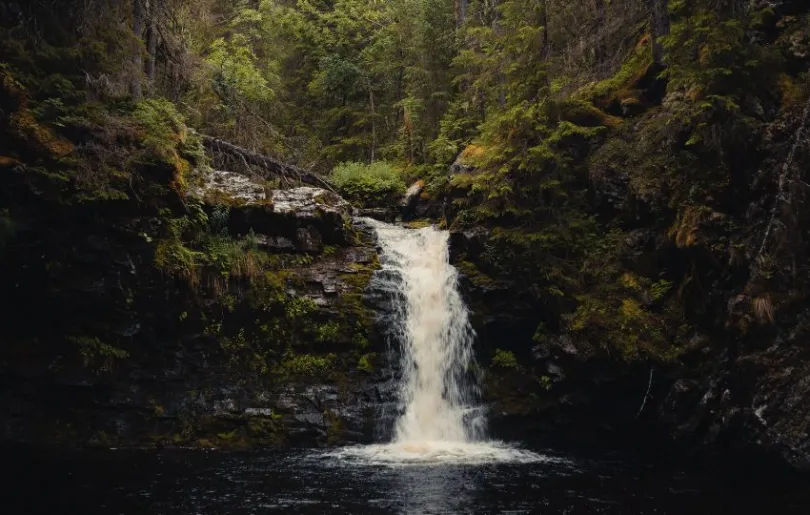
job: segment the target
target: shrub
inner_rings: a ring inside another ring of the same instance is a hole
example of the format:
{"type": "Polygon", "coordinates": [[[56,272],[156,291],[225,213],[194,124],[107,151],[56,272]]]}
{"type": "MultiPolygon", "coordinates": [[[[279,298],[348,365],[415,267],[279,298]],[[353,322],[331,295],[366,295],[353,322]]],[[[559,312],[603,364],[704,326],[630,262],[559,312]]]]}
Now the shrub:
{"type": "Polygon", "coordinates": [[[497,349],[494,356],[492,360],[492,365],[494,368],[498,368],[515,370],[519,368],[518,362],[516,357],[513,352],[509,351],[505,351],[501,349],[497,349]]]}
{"type": "Polygon", "coordinates": [[[371,164],[366,164],[355,162],[342,163],[334,168],[331,178],[342,194],[349,199],[365,206],[377,206],[382,207],[396,201],[404,194],[406,187],[401,171],[388,162],[378,161],[371,164]]]}
{"type": "Polygon", "coordinates": [[[145,131],[143,139],[144,143],[160,156],[168,156],[174,151],[177,144],[185,139],[187,129],[183,117],[178,111],[175,105],[164,99],[148,99],[137,104],[133,114],[136,121],[144,127],[145,131]]]}

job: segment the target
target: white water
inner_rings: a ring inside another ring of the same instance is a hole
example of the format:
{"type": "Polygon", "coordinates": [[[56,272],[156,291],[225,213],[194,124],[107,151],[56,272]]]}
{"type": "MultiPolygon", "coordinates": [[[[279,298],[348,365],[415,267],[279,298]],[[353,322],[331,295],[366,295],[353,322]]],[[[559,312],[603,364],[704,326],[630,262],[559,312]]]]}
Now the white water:
{"type": "Polygon", "coordinates": [[[393,464],[424,463],[458,463],[477,464],[497,462],[524,462],[547,461],[546,457],[511,447],[501,442],[485,440],[485,421],[482,409],[476,405],[478,384],[472,349],[475,334],[469,323],[468,311],[457,288],[458,272],[449,262],[449,233],[432,227],[414,230],[370,220],[364,220],[375,229],[382,250],[381,264],[387,278],[386,289],[400,293],[394,299],[397,312],[393,334],[400,343],[402,377],[399,394],[402,413],[396,423],[393,440],[390,444],[349,447],[329,455],[334,457],[393,464]]]}

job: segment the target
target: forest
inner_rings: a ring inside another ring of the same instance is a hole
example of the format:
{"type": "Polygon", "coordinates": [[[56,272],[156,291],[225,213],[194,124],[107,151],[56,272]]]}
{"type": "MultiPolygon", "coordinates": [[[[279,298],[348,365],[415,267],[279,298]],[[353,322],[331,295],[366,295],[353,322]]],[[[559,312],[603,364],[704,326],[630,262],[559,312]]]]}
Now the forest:
{"type": "Polygon", "coordinates": [[[243,448],[297,444],[333,445],[367,436],[370,414],[340,411],[364,388],[382,384],[386,347],[371,286],[380,263],[369,232],[351,221],[361,216],[450,231],[450,251],[478,338],[475,351],[483,376],[482,397],[504,415],[490,421],[494,431],[560,435],[573,426],[629,439],[653,433],[686,448],[753,452],[804,470],[810,468],[810,303],[808,186],[810,90],[810,5],[798,0],[6,0],[0,2],[0,293],[6,302],[2,312],[0,439],[75,446],[164,445],[243,448]],[[335,394],[313,408],[299,398],[313,384],[335,394]],[[300,411],[314,409],[321,422],[301,422],[300,411]],[[286,405],[275,396],[295,388],[286,405]]]}

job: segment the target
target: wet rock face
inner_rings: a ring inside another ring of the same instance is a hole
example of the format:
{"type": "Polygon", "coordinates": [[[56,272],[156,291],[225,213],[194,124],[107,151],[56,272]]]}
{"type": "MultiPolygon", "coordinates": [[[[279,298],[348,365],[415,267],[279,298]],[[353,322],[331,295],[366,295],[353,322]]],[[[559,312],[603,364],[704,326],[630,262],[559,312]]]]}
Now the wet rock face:
{"type": "Polygon", "coordinates": [[[269,198],[273,208],[273,212],[282,215],[292,216],[296,218],[312,220],[319,220],[325,217],[337,222],[337,217],[343,218],[351,215],[352,210],[351,205],[338,195],[327,190],[311,187],[300,187],[287,190],[275,190],[271,191],[269,198]]]}
{"type": "Polygon", "coordinates": [[[810,471],[810,349],[806,344],[810,313],[806,310],[791,320],[782,321],[788,329],[783,336],[761,338],[771,343],[767,348],[742,350],[737,357],[726,351],[713,351],[709,339],[697,343],[688,358],[699,365],[685,376],[676,380],[670,388],[658,412],[659,419],[667,427],[674,438],[680,441],[694,441],[709,449],[729,449],[756,453],[787,464],[799,470],[810,471]]]}
{"type": "MultiPolygon", "coordinates": [[[[170,445],[241,448],[288,445],[335,445],[374,439],[382,406],[391,404],[390,372],[377,362],[384,362],[385,344],[369,330],[371,315],[363,300],[363,292],[378,260],[369,231],[351,225],[351,206],[331,191],[308,187],[270,191],[260,182],[231,172],[213,171],[203,174],[188,194],[201,199],[205,212],[222,214],[222,239],[229,245],[242,245],[251,231],[250,250],[258,263],[251,278],[232,273],[214,292],[202,270],[200,284],[193,285],[154,266],[156,240],[139,236],[140,232],[156,234],[137,224],[134,235],[116,229],[131,221],[119,212],[113,222],[99,217],[97,226],[83,225],[67,213],[63,224],[69,228],[72,254],[61,258],[60,266],[75,268],[61,297],[49,298],[40,284],[50,277],[33,266],[27,290],[39,292],[35,308],[49,316],[57,331],[76,324],[67,317],[58,324],[54,313],[77,313],[64,308],[72,302],[99,321],[105,330],[119,338],[79,341],[86,345],[116,344],[129,355],[89,366],[75,358],[75,349],[66,349],[63,357],[45,353],[20,360],[0,360],[3,381],[0,390],[0,440],[67,446],[115,446],[170,445]],[[306,374],[288,364],[298,359],[320,360],[328,365],[306,374]]],[[[206,248],[184,240],[188,250],[211,258],[206,248]]],[[[157,218],[144,221],[158,226],[170,220],[157,218]]],[[[188,214],[181,206],[172,218],[188,214]]],[[[94,326],[87,333],[102,335],[94,326]]]]}

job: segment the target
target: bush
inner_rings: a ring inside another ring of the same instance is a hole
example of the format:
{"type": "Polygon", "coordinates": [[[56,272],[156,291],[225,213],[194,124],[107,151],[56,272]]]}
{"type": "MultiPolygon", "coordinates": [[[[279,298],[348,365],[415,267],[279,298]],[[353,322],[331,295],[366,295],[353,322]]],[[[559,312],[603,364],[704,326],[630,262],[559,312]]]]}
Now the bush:
{"type": "Polygon", "coordinates": [[[345,197],[364,206],[374,206],[383,207],[400,198],[404,194],[406,187],[401,171],[388,162],[379,161],[368,165],[356,162],[343,163],[336,166],[331,175],[331,179],[345,197]]]}
{"type": "Polygon", "coordinates": [[[519,365],[516,357],[513,352],[500,349],[496,349],[495,355],[492,360],[492,367],[497,368],[515,370],[519,368],[519,365]]]}

